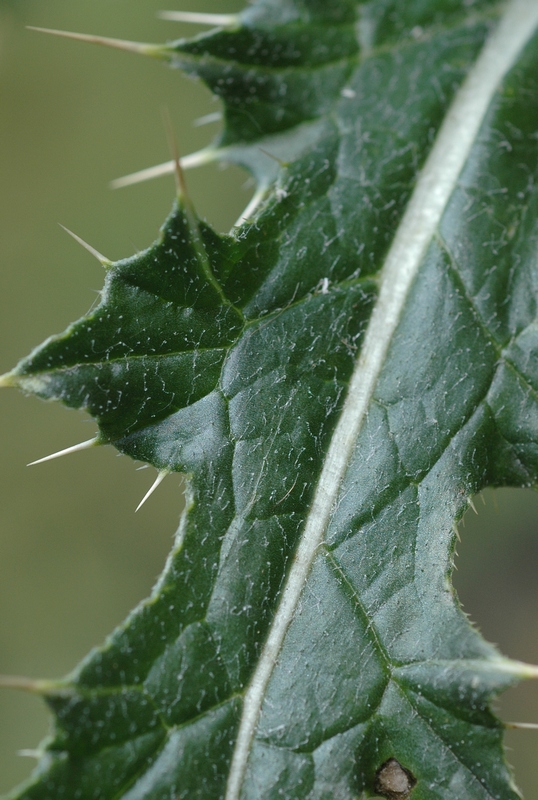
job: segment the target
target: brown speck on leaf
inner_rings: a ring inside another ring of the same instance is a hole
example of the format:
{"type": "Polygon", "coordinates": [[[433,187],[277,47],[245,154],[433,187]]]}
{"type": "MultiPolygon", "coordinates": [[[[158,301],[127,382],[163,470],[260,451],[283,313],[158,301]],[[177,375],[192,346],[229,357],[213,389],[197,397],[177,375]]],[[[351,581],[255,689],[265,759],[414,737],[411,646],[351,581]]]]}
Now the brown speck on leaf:
{"type": "Polygon", "coordinates": [[[410,771],[406,769],[394,758],[391,758],[383,763],[377,772],[374,787],[375,792],[388,800],[407,800],[413,788],[416,784],[416,780],[410,771]]]}

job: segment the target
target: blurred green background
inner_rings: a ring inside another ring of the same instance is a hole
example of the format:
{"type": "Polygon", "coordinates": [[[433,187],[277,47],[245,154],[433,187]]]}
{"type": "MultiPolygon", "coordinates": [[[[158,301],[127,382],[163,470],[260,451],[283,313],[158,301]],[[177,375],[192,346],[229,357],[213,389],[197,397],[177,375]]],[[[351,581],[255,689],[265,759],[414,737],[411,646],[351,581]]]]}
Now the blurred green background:
{"type": "MultiPolygon", "coordinates": [[[[175,191],[172,177],[113,193],[107,188],[111,179],[170,158],[162,121],[162,107],[168,107],[183,155],[198,149],[216,136],[218,124],[196,127],[193,121],[220,108],[203,85],[149,59],[49,37],[24,29],[28,24],[152,42],[194,33],[198,28],[157,20],[156,11],[175,7],[159,0],[0,0],[0,373],[7,370],[47,336],[62,329],[92,306],[104,278],[100,265],[61,230],[59,222],[73,230],[110,258],[124,257],[150,244],[169,210],[175,191]]],[[[52,678],[65,674],[147,594],[164,564],[182,505],[180,477],[169,477],[137,515],[134,509],[156,475],[105,447],[27,469],[26,462],[93,436],[96,427],[83,415],[5,390],[0,395],[0,673],[52,678]]],[[[486,636],[510,656],[538,664],[538,494],[505,490],[489,493],[464,520],[455,581],[465,608],[486,636]]],[[[17,752],[32,749],[47,732],[49,718],[39,698],[7,690],[0,690],[0,794],[28,775],[34,763],[17,752]]],[[[208,167],[187,173],[188,187],[199,212],[221,230],[228,230],[251,196],[247,175],[235,168],[208,167]]],[[[518,783],[529,800],[538,796],[538,732],[513,731],[507,737],[518,783]]],[[[507,693],[499,704],[503,719],[538,723],[538,686],[527,684],[507,693]]],[[[188,10],[227,12],[241,8],[240,0],[189,0],[188,10]]]]}

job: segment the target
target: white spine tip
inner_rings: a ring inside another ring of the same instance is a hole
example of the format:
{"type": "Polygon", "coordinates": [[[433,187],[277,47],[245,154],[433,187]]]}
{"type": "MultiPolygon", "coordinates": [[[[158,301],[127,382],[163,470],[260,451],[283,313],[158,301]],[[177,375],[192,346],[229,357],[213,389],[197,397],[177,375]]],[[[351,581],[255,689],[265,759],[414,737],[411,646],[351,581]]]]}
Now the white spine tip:
{"type": "Polygon", "coordinates": [[[114,180],[110,184],[110,188],[115,189],[122,188],[133,185],[166,175],[170,175],[174,173],[175,165],[173,161],[169,161],[158,165],[138,171],[114,180]]]}
{"type": "Polygon", "coordinates": [[[139,510],[162,482],[167,475],[170,474],[168,470],[161,470],[158,475],[154,482],[141,501],[135,510],[135,513],[139,511],[139,510]]]}
{"type": "Polygon", "coordinates": [[[268,185],[261,184],[248,204],[234,224],[234,227],[238,227],[244,223],[248,223],[251,220],[257,209],[265,197],[268,189],[268,185]]]}
{"type": "Polygon", "coordinates": [[[110,267],[113,262],[105,257],[94,248],[86,242],[80,237],[65,226],[59,222],[60,227],[74,239],[78,243],[86,250],[98,260],[104,267],[110,267]]]}
{"type": "Polygon", "coordinates": [[[6,373],[0,376],[0,388],[16,387],[17,383],[12,374],[13,373],[6,373]]]}
{"type": "Polygon", "coordinates": [[[478,514],[478,512],[474,503],[472,499],[470,498],[468,498],[468,504],[471,509],[472,507],[472,509],[477,516],[478,514]]]}
{"type": "Polygon", "coordinates": [[[538,666],[515,660],[503,658],[501,657],[495,661],[495,668],[500,672],[508,673],[518,679],[538,679],[538,666]]]}
{"type": "Polygon", "coordinates": [[[22,749],[17,751],[17,755],[21,757],[27,757],[32,758],[38,760],[42,757],[43,753],[42,751],[34,749],[22,749]]]}
{"type": "Polygon", "coordinates": [[[186,23],[231,28],[238,27],[240,20],[239,15],[180,11],[163,11],[158,13],[158,17],[165,20],[186,23]]]}
{"type": "Polygon", "coordinates": [[[79,33],[55,29],[51,29],[33,26],[27,26],[27,29],[77,41],[85,42],[93,44],[97,44],[112,48],[158,58],[169,59],[169,53],[166,48],[162,46],[135,42],[119,39],[79,33]]]}
{"type": "MultiPolygon", "coordinates": [[[[175,161],[171,160],[163,163],[125,176],[112,181],[110,185],[112,189],[122,188],[166,175],[173,175],[177,167],[175,161]]],[[[210,163],[217,160],[218,151],[214,148],[207,148],[188,155],[180,159],[181,168],[184,170],[210,163]]]]}
{"type": "Polygon", "coordinates": [[[195,127],[200,127],[205,125],[214,123],[222,121],[223,116],[221,112],[212,112],[194,120],[193,125],[195,127]]]}
{"type": "Polygon", "coordinates": [[[43,463],[75,452],[88,449],[98,444],[98,438],[96,437],[72,446],[59,451],[34,461],[29,463],[27,466],[31,466],[43,463]]]}
{"type": "Polygon", "coordinates": [[[528,730],[538,730],[538,723],[510,722],[504,723],[506,728],[528,730]]]}
{"type": "Polygon", "coordinates": [[[0,675],[0,687],[4,688],[20,690],[40,694],[44,694],[50,691],[55,685],[53,681],[31,679],[23,676],[5,675],[0,675]]]}

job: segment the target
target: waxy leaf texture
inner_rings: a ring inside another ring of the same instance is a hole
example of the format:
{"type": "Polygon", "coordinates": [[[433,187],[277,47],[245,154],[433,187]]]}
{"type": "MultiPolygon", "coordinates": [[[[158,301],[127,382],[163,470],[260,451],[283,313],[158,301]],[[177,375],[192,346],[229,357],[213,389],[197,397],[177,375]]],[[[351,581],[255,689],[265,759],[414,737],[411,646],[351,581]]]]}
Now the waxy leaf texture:
{"type": "Polygon", "coordinates": [[[197,217],[187,198],[180,196],[156,243],[141,254],[109,265],[101,301],[91,313],[31,353],[2,383],[91,412],[99,426],[97,441],[164,470],[188,475],[188,500],[172,553],[152,596],[66,679],[43,688],[55,716],[55,732],[32,779],[12,796],[24,800],[351,800],[377,796],[417,800],[514,800],[519,796],[503,759],[502,725],[489,708],[496,693],[538,670],[504,658],[473,629],[459,607],[450,580],[456,525],[473,494],[488,486],[538,485],[538,4],[533,0],[365,0],[257,0],[224,29],[147,51],[203,79],[224,102],[225,128],[209,157],[243,164],[257,178],[257,203],[228,235],[219,235],[197,217]]]}

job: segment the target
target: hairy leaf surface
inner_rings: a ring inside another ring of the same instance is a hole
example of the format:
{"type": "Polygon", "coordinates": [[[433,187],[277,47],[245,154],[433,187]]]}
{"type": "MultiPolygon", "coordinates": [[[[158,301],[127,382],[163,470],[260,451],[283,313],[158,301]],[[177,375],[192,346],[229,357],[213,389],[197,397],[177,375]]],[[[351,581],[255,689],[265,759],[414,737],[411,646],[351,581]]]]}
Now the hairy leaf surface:
{"type": "Polygon", "coordinates": [[[226,123],[215,157],[246,165],[259,181],[259,203],[228,236],[217,235],[181,197],[152,248],[109,267],[101,302],[90,314],[37,349],[3,380],[30,392],[91,412],[99,426],[98,440],[164,471],[185,471],[189,481],[188,505],[166,568],[151,597],[65,680],[44,688],[56,727],[35,776],[14,796],[26,800],[71,800],[199,798],[203,800],[350,800],[375,796],[419,800],[513,800],[518,797],[502,755],[502,725],[489,710],[492,697],[534,669],[504,658],[473,629],[461,611],[449,581],[456,525],[471,495],[488,485],[536,486],[538,479],[538,35],[538,9],[534,1],[452,0],[257,0],[229,27],[152,52],[204,80],[224,102],[226,123]]]}

